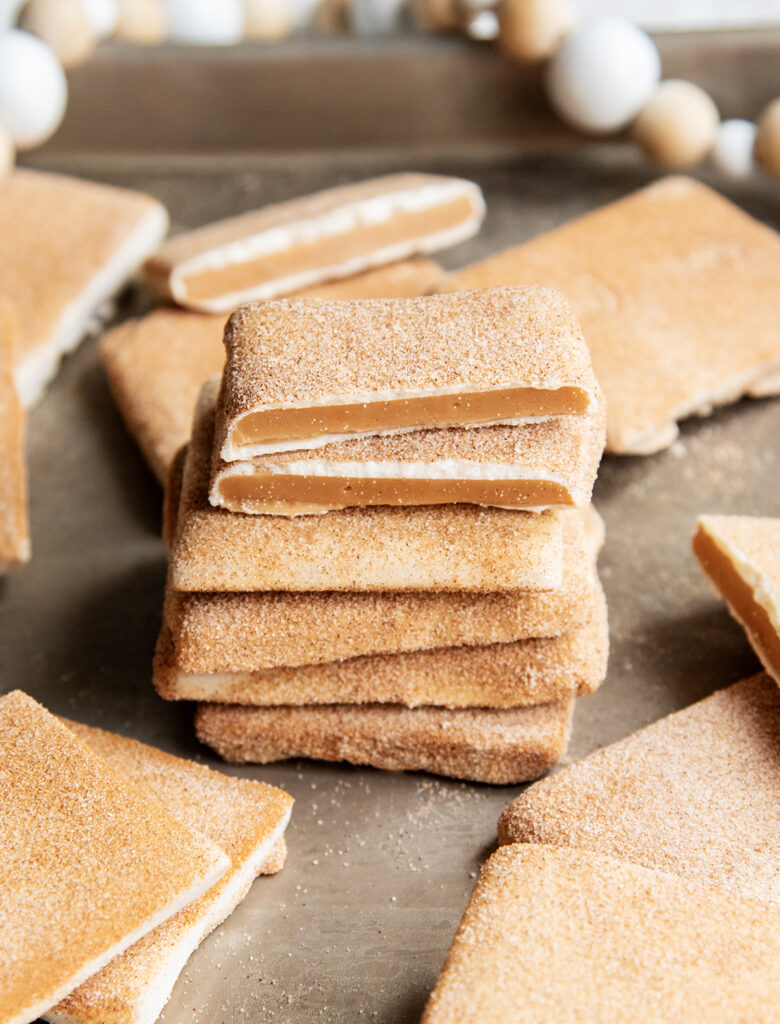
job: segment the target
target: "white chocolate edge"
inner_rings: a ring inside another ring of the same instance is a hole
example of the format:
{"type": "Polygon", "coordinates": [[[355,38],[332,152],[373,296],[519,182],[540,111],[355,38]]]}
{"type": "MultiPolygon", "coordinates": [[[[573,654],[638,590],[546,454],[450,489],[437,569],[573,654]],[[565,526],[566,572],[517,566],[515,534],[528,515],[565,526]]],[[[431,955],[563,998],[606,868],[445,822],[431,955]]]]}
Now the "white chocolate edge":
{"type": "Polygon", "coordinates": [[[85,288],[73,301],[64,308],[49,340],[26,355],[15,368],[15,381],[22,405],[28,409],[40,399],[47,385],[55,375],[62,357],[75,349],[90,330],[90,320],[98,315],[100,310],[132,276],[145,259],[155,251],[167,233],[169,222],[167,210],[162,204],[155,202],[105,264],[94,274],[85,288]]]}
{"type": "Polygon", "coordinates": [[[222,851],[221,856],[217,858],[211,872],[187,890],[178,894],[176,898],[137,928],[83,967],[64,984],[57,989],[49,993],[45,1000],[24,1009],[18,1014],[5,1019],[5,1024],[28,1024],[45,1014],[66,996],[113,959],[155,928],[199,898],[219,881],[230,867],[230,860],[222,851]]]}
{"type": "MultiPolygon", "coordinates": [[[[122,1009],[127,1013],[128,1024],[154,1024],[168,1001],[178,977],[192,954],[209,933],[225,920],[242,899],[276,843],[282,838],[291,814],[291,807],[274,830],[262,840],[238,867],[231,867],[225,877],[219,899],[213,902],[199,920],[194,922],[178,941],[159,962],[157,975],[150,979],[143,995],[135,1005],[123,1005],[122,1009]]],[[[57,1013],[51,1011],[42,1015],[51,1024],[85,1024],[86,1018],[67,1012],[57,1013]]]]}
{"type": "Polygon", "coordinates": [[[433,253],[474,236],[485,217],[486,207],[480,188],[474,183],[461,178],[450,181],[395,191],[368,199],[348,202],[327,214],[294,222],[213,248],[175,266],[170,273],[169,286],[174,300],[181,305],[211,313],[229,312],[247,302],[272,299],[326,280],[352,276],[370,268],[405,259],[417,253],[433,253]],[[186,278],[190,274],[242,264],[252,259],[287,250],[297,245],[339,236],[360,228],[388,222],[399,212],[415,212],[437,206],[461,196],[471,198],[473,214],[456,227],[425,236],[418,236],[333,265],[300,272],[211,299],[195,300],[188,297],[186,278]]]}

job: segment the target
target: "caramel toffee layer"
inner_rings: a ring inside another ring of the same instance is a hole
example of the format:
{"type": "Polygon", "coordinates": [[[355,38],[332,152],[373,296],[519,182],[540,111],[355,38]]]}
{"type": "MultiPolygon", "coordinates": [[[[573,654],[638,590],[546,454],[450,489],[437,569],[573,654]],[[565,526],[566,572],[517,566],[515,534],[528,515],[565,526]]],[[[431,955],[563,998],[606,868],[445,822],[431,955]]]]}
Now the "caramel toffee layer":
{"type": "Polygon", "coordinates": [[[227,294],[241,293],[266,283],[299,275],[309,275],[325,268],[368,259],[376,252],[397,246],[417,237],[433,235],[456,229],[475,215],[474,199],[470,196],[462,196],[445,203],[417,211],[396,213],[390,219],[374,225],[360,224],[353,229],[336,235],[322,237],[310,242],[291,245],[287,248],[228,265],[181,272],[180,281],[186,299],[197,302],[212,300],[227,294]]]}
{"type": "Polygon", "coordinates": [[[703,568],[732,611],[734,616],[744,627],[763,664],[776,680],[780,677],[780,636],[767,611],[756,599],[753,588],[742,576],[728,555],[708,533],[700,527],[693,539],[693,549],[703,568]]]}
{"type": "Polygon", "coordinates": [[[237,419],[230,432],[233,445],[240,448],[271,445],[282,442],[284,448],[293,447],[292,442],[392,431],[495,423],[501,421],[560,415],[583,414],[588,411],[591,398],[578,387],[563,386],[559,388],[511,388],[495,391],[469,391],[377,400],[366,394],[364,401],[269,409],[250,413],[237,419]]]}

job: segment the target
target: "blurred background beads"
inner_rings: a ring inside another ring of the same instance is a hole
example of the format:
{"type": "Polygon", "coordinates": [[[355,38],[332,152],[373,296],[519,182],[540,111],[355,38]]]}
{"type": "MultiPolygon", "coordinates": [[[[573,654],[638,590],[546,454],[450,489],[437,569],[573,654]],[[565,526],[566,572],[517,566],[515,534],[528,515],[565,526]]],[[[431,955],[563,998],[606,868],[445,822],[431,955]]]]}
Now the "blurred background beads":
{"type": "Polygon", "coordinates": [[[619,131],[633,120],[656,88],[661,72],[661,62],[656,46],[643,30],[623,19],[610,17],[594,19],[578,28],[564,40],[548,66],[547,79],[548,96],[554,109],[565,122],[586,133],[603,134],[619,131]]]}
{"type": "Polygon", "coordinates": [[[67,101],[67,85],[63,69],[52,50],[34,35],[21,30],[10,30],[0,35],[0,125],[9,133],[17,150],[30,149],[42,144],[56,131],[64,114],[67,101]]]}
{"type": "Polygon", "coordinates": [[[748,120],[735,118],[723,121],[718,129],[711,155],[712,162],[719,171],[732,178],[746,178],[753,172],[755,165],[754,155],[757,126],[748,120]]]}
{"type": "Polygon", "coordinates": [[[115,32],[119,17],[118,0],[80,0],[96,38],[100,40],[107,39],[115,32]]]}
{"type": "Polygon", "coordinates": [[[780,180],[780,97],[769,104],[759,119],[756,140],[755,152],[758,162],[767,173],[780,180]]]}
{"type": "Polygon", "coordinates": [[[245,24],[243,0],[165,0],[169,39],[174,42],[195,45],[228,45],[237,43],[243,38],[245,24]]]}
{"type": "Polygon", "coordinates": [[[119,15],[116,30],[116,37],[131,44],[152,45],[163,42],[167,34],[167,25],[166,14],[162,0],[119,0],[119,15]]]}
{"type": "Polygon", "coordinates": [[[244,0],[245,26],[245,38],[262,41],[273,41],[282,39],[290,35],[293,29],[293,13],[290,0],[244,0]]]}
{"type": "Polygon", "coordinates": [[[719,124],[719,115],[716,105],[707,92],[692,82],[672,79],[663,81],[638,116],[634,125],[633,134],[643,152],[654,162],[667,169],[681,169],[690,167],[704,159],[714,146],[719,124]]]}
{"type": "Polygon", "coordinates": [[[575,24],[575,12],[570,0],[501,0],[497,9],[499,24],[499,43],[505,52],[520,60],[536,62],[551,58],[564,38],[571,32],[575,24]]]}
{"type": "Polygon", "coordinates": [[[13,140],[8,132],[0,125],[0,179],[13,169],[15,162],[15,148],[13,140]]]}
{"type": "Polygon", "coordinates": [[[49,46],[64,68],[68,68],[76,66],[88,58],[95,48],[97,37],[81,0],[29,0],[22,10],[19,23],[21,28],[34,34],[49,46]]]}

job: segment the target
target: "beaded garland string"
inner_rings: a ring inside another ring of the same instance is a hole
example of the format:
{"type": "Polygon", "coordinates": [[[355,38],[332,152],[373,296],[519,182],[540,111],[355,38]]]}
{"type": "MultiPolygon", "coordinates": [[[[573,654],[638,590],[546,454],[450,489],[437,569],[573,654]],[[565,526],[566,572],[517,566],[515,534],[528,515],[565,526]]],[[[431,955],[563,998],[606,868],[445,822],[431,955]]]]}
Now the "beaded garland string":
{"type": "MultiPolygon", "coordinates": [[[[409,0],[415,21],[434,31],[461,31],[478,40],[496,39],[502,50],[518,60],[545,64],[546,91],[552,108],[567,124],[587,134],[603,136],[627,129],[647,157],[666,169],[687,169],[707,158],[725,175],[744,178],[759,165],[767,174],[780,181],[780,97],[771,102],[755,122],[743,119],[721,120],[715,102],[698,84],[681,80],[662,80],[660,55],[650,36],[628,20],[613,16],[591,18],[579,23],[573,0],[409,0]]],[[[13,167],[16,151],[40,146],[58,129],[68,100],[65,70],[82,62],[91,54],[98,41],[112,35],[131,43],[153,44],[168,40],[190,43],[231,44],[245,38],[272,40],[283,38],[305,20],[322,29],[321,8],[338,4],[351,10],[354,30],[380,30],[404,0],[8,0],[0,0],[0,175],[13,167]],[[376,18],[376,7],[382,7],[382,18],[376,18]]],[[[329,19],[328,30],[335,29],[350,19],[329,19]]]]}

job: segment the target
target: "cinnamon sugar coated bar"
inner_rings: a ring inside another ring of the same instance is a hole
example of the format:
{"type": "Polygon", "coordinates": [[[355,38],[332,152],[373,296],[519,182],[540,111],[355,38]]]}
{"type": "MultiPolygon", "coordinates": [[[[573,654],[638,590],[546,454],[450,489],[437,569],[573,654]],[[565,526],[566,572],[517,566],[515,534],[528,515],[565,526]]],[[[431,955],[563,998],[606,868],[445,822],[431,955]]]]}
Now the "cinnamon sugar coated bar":
{"type": "Polygon", "coordinates": [[[736,898],[671,875],[582,850],[517,844],[500,848],[484,864],[421,1024],[549,1024],[553,1021],[575,1021],[579,1024],[635,1024],[638,1020],[658,1024],[732,1024],[736,1021],[769,1023],[777,1020],[777,964],[780,953],[780,925],[774,912],[753,900],[736,898]]]}
{"type": "Polygon", "coordinates": [[[227,312],[252,300],[266,300],[334,279],[356,275],[371,268],[446,248],[477,233],[486,209],[477,185],[462,179],[422,174],[396,174],[336,188],[266,207],[180,235],[166,242],[145,264],[147,283],[158,293],[186,307],[208,312],[227,312]]]}
{"type": "Polygon", "coordinates": [[[717,593],[725,600],[732,615],[743,627],[751,644],[767,672],[780,686],[780,519],[739,516],[701,516],[693,542],[694,552],[717,593]]]}
{"type": "Polygon", "coordinates": [[[553,415],[580,415],[596,408],[597,388],[583,334],[566,300],[554,290],[535,288],[501,288],[456,295],[330,303],[283,300],[243,307],[231,316],[225,334],[227,357],[224,379],[224,400],[218,424],[217,446],[226,461],[281,451],[314,447],[355,436],[424,428],[508,422],[553,415]]]}
{"type": "Polygon", "coordinates": [[[0,265],[3,269],[2,292],[12,301],[19,329],[16,381],[22,403],[27,407],[36,401],[55,372],[62,356],[77,346],[104,305],[131,276],[164,236],[168,225],[167,211],[159,202],[140,193],[68,177],[19,168],[5,178],[0,193],[0,265]]]}
{"type": "Polygon", "coordinates": [[[336,705],[269,708],[201,703],[196,714],[197,737],[228,761],[265,763],[299,757],[348,762],[390,770],[426,771],[455,778],[498,784],[518,783],[540,777],[563,756],[569,739],[573,700],[517,709],[420,707],[413,709],[392,705],[336,705]]]}
{"type": "Polygon", "coordinates": [[[445,591],[553,590],[562,583],[562,512],[533,513],[459,505],[409,508],[397,507],[356,508],[314,516],[289,517],[245,515],[214,508],[207,502],[214,424],[213,393],[204,390],[185,464],[178,521],[170,557],[170,582],[174,589],[186,591],[439,590],[445,591]]]}
{"type": "Polygon", "coordinates": [[[693,881],[772,903],[780,903],[780,871],[777,854],[780,847],[780,689],[764,674],[729,687],[606,748],[527,790],[505,809],[498,824],[499,842],[532,842],[578,847],[678,874],[693,881]]]}
{"type": "MultiPolygon", "coordinates": [[[[138,320],[128,321],[108,332],[101,341],[100,351],[114,399],[130,432],[135,438],[154,473],[163,485],[175,451],[189,440],[193,414],[201,388],[208,378],[222,370],[225,357],[223,338],[226,316],[195,313],[173,307],[161,307],[138,320]]],[[[436,290],[444,284],[446,275],[438,264],[427,258],[416,258],[367,271],[356,276],[318,285],[301,293],[308,298],[340,299],[394,296],[409,297],[436,290]]]]}
{"type": "Polygon", "coordinates": [[[24,415],[15,386],[14,373],[16,350],[16,324],[9,305],[0,300],[0,575],[28,561],[31,555],[27,503],[27,487],[24,448],[24,415]]]}
{"type": "Polygon", "coordinates": [[[148,797],[88,749],[66,727],[25,694],[15,690],[0,699],[0,847],[4,853],[0,891],[0,1023],[29,1024],[121,952],[203,894],[221,878],[230,865],[227,857],[214,843],[177,821],[162,804],[148,797]]]}
{"type": "Polygon", "coordinates": [[[123,777],[166,806],[177,820],[196,829],[227,853],[231,866],[222,878],[199,899],[135,943],[43,1016],[54,1024],[154,1024],[185,961],[210,931],[223,921],[243,897],[257,874],[277,871],[284,861],[284,831],[289,820],[292,798],[277,788],[258,782],[228,777],[190,761],[172,756],[134,740],[71,722],[64,722],[79,739],[123,777]]]}
{"type": "Polygon", "coordinates": [[[668,447],[678,435],[677,421],[693,414],[708,415],[712,408],[750,394],[765,395],[780,393],[780,338],[776,327],[777,282],[780,277],[780,238],[774,230],[758,222],[707,186],[686,177],[668,177],[528,242],[465,268],[454,276],[451,287],[460,290],[511,285],[542,285],[560,290],[568,298],[588,340],[595,372],[608,401],[607,451],[644,455],[668,447]]]}

